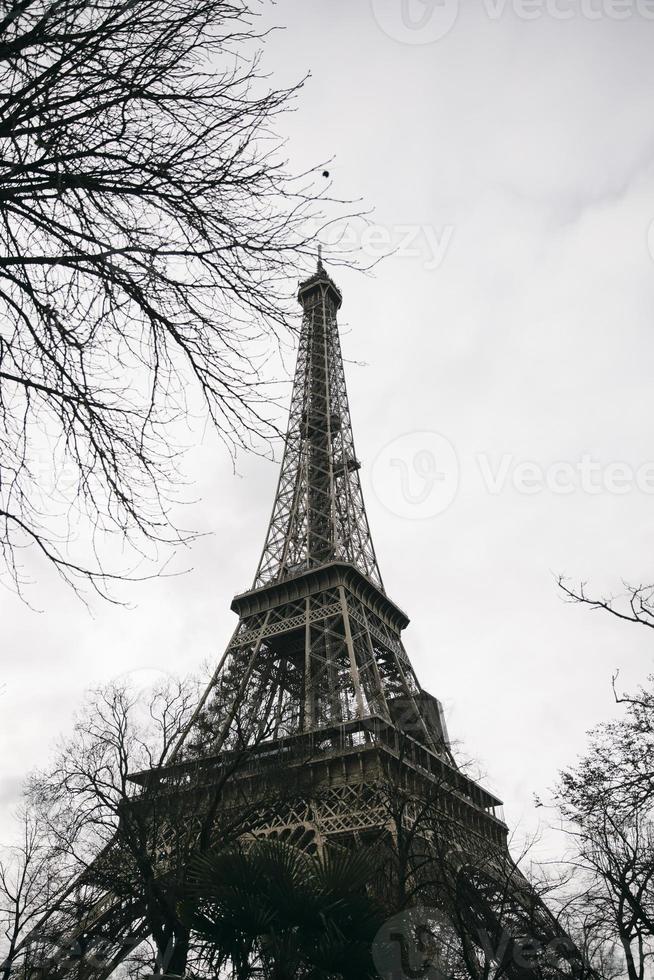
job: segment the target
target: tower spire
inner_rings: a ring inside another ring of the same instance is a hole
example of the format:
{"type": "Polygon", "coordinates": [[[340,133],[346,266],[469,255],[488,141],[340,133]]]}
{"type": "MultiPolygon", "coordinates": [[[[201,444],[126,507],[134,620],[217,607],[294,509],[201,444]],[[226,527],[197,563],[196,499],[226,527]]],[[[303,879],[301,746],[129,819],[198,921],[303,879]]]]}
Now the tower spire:
{"type": "Polygon", "coordinates": [[[360,464],[356,457],[337,322],[337,312],[343,302],[340,291],[324,268],[319,246],[317,272],[299,285],[298,299],[304,311],[293,391],[281,471],[272,515],[254,586],[259,587],[335,560],[345,561],[355,566],[379,587],[383,588],[365,509],[359,474],[360,464]]]}

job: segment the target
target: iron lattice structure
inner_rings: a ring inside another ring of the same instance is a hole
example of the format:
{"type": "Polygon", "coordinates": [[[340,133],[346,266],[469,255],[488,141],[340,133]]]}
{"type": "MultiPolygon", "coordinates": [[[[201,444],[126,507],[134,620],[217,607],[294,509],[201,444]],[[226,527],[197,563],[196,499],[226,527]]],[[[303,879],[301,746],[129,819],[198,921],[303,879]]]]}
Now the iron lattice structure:
{"type": "MultiPolygon", "coordinates": [[[[132,776],[138,791],[133,805],[150,814],[162,863],[174,862],[174,827],[201,825],[218,785],[224,812],[247,811],[244,836],[282,837],[309,849],[340,841],[346,844],[389,830],[388,786],[417,800],[430,799],[448,826],[447,850],[457,849],[475,869],[466,886],[484,897],[488,910],[501,905],[517,932],[529,928],[543,939],[562,934],[544,906],[536,900],[509,857],[500,800],[458,770],[450,747],[439,701],[421,688],[401,639],[409,617],[385,594],[365,510],[353,437],[337,323],[341,294],[319,261],[317,272],[299,286],[303,319],[286,442],[271,520],[252,589],[234,598],[231,609],[239,616],[237,627],[190,724],[162,769],[132,776]],[[514,869],[510,895],[500,889],[498,869],[509,864],[514,869]],[[236,775],[230,782],[224,776],[233,769],[236,775]]],[[[46,936],[65,935],[81,953],[52,961],[40,977],[106,980],[136,943],[148,935],[144,906],[138,899],[117,895],[108,888],[107,862],[126,863],[118,845],[73,886],[79,912],[55,912],[47,924],[46,936]]],[[[531,974],[508,967],[504,975],[521,980],[531,974]]],[[[402,820],[412,821],[410,805],[402,820]]]]}
{"type": "Polygon", "coordinates": [[[285,448],[271,522],[254,584],[256,589],[336,559],[351,563],[380,588],[382,584],[364,505],[359,475],[360,465],[356,457],[337,322],[337,313],[342,301],[340,292],[320,265],[317,274],[302,284],[299,294],[304,313],[285,448]]]}
{"type": "Polygon", "coordinates": [[[214,752],[227,748],[248,729],[256,740],[265,737],[275,739],[374,716],[407,729],[434,752],[449,755],[439,702],[422,691],[400,637],[409,620],[384,592],[366,514],[354,444],[337,323],[341,294],[320,263],[317,273],[300,286],[299,299],[304,311],[290,415],[279,482],[266,541],[252,590],[235,598],[232,605],[240,620],[185,742],[184,754],[204,753],[210,743],[214,752]]]}

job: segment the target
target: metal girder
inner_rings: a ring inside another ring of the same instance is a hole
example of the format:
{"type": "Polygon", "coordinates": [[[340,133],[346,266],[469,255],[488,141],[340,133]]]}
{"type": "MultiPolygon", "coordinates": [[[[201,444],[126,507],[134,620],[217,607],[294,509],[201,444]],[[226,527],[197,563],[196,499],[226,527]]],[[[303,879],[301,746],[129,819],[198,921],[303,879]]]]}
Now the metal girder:
{"type": "MultiPolygon", "coordinates": [[[[271,520],[253,588],[232,601],[240,620],[210,683],[165,769],[133,775],[145,804],[158,787],[193,817],[193,793],[209,792],[237,752],[248,754],[247,762],[238,774],[238,792],[253,803],[248,835],[289,838],[305,848],[318,847],[325,841],[385,829],[389,817],[380,798],[379,781],[398,773],[407,785],[438,786],[440,804],[454,831],[453,849],[474,840],[478,856],[487,847],[509,863],[505,826],[495,813],[500,801],[458,770],[449,746],[439,703],[421,688],[400,638],[409,618],[385,595],[365,511],[352,430],[336,316],[342,295],[319,262],[317,273],[300,285],[299,298],[304,312],[285,448],[271,520]],[[295,798],[269,792],[272,780],[291,776],[297,781],[295,798]]],[[[106,894],[94,897],[80,923],[67,923],[55,914],[53,920],[85,953],[56,964],[44,975],[52,979],[106,980],[128,952],[128,939],[147,934],[137,911],[106,894]]],[[[477,860],[467,885],[492,906],[494,877],[481,878],[477,860]]],[[[544,934],[558,934],[542,903],[535,908],[544,934]]],[[[517,921],[524,907],[522,884],[511,896],[517,921]]]]}
{"type": "Polygon", "coordinates": [[[250,739],[271,738],[285,737],[333,724],[376,715],[404,728],[433,750],[448,755],[447,737],[437,711],[425,719],[420,705],[421,689],[401,640],[401,630],[409,620],[384,593],[365,510],[353,437],[336,315],[341,303],[340,293],[320,263],[317,273],[300,286],[299,297],[304,312],[285,448],[272,516],[253,589],[232,602],[241,619],[179,753],[184,758],[222,751],[248,731],[250,739]]]}
{"type": "Polygon", "coordinates": [[[336,315],[341,295],[320,265],[318,273],[301,286],[299,296],[304,312],[286,440],[277,492],[265,545],[255,579],[255,588],[335,559],[341,559],[354,565],[378,586],[382,584],[365,510],[354,443],[336,315]]]}

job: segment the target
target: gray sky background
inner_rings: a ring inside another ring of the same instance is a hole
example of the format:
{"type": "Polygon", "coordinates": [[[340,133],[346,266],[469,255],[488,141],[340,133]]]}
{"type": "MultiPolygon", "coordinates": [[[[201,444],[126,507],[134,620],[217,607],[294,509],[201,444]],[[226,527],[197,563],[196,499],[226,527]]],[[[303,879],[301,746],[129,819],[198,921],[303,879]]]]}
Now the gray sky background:
{"type": "MultiPolygon", "coordinates": [[[[399,248],[371,277],[335,272],[345,298],[341,319],[343,345],[347,366],[351,405],[370,521],[387,592],[412,616],[405,643],[423,684],[444,702],[451,732],[482,765],[486,784],[505,799],[508,824],[528,833],[550,815],[533,807],[532,793],[546,795],[560,767],[575,760],[590,726],[615,714],[610,675],[619,667],[622,686],[635,686],[652,669],[652,634],[563,603],[554,585],[557,572],[588,580],[598,590],[619,590],[621,580],[653,581],[654,468],[635,479],[638,468],[653,461],[654,249],[654,114],[654,8],[625,1],[545,2],[533,21],[515,3],[408,0],[403,21],[401,0],[285,0],[273,13],[286,30],[270,40],[266,65],[282,81],[293,81],[310,69],[313,74],[285,127],[290,157],[298,168],[329,157],[336,195],[360,197],[373,208],[377,237],[362,242],[372,258],[385,241],[399,248]],[[553,464],[577,465],[586,456],[594,469],[585,478],[553,464]],[[549,478],[549,488],[523,466],[535,462],[549,478]]],[[[33,612],[7,591],[0,592],[2,666],[0,827],[5,833],[24,772],[42,761],[58,732],[66,730],[86,687],[129,672],[144,682],[166,671],[187,672],[218,658],[234,627],[230,598],[250,585],[266,529],[277,473],[273,463],[245,457],[234,476],[229,459],[208,439],[188,457],[200,501],[185,514],[187,523],[211,532],[180,563],[194,566],[188,575],[134,587],[131,611],[95,604],[94,617],[44,570],[30,598],[45,611],[33,612]]]]}

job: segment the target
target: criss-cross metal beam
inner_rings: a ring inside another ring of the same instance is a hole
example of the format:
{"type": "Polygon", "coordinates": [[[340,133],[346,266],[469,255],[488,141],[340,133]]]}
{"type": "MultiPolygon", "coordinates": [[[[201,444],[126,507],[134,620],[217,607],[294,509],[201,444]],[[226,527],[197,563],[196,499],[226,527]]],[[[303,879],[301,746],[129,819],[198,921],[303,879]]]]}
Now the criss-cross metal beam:
{"type": "Polygon", "coordinates": [[[259,587],[335,559],[350,562],[379,587],[383,587],[365,510],[359,474],[360,465],[356,457],[336,315],[342,301],[341,294],[320,263],[316,274],[301,284],[298,297],[304,312],[287,433],[277,492],[264,548],[253,586],[259,587]]]}
{"type": "MultiPolygon", "coordinates": [[[[245,770],[238,773],[239,801],[249,799],[248,836],[280,835],[303,846],[317,847],[331,839],[349,840],[387,824],[374,788],[396,771],[408,786],[421,785],[426,793],[438,793],[456,840],[445,842],[459,848],[469,839],[472,870],[467,895],[484,899],[483,913],[491,924],[498,913],[492,878],[480,876],[490,852],[507,861],[506,827],[498,815],[499,800],[460,772],[452,755],[439,702],[422,689],[401,639],[409,619],[384,591],[366,515],[353,436],[337,322],[342,296],[319,260],[317,272],[299,286],[303,317],[284,454],[271,519],[253,587],[232,601],[239,623],[186,731],[182,734],[164,769],[132,776],[142,786],[140,802],[147,806],[158,786],[174,808],[174,820],[193,820],[200,798],[218,785],[226,799],[230,788],[218,783],[220,769],[236,756],[247,758],[245,770]],[[270,798],[270,784],[279,775],[279,791],[270,798]]],[[[43,976],[55,980],[105,980],[147,932],[141,908],[96,889],[81,916],[54,909],[46,919],[45,952],[52,955],[43,976]]],[[[546,937],[561,935],[542,904],[534,899],[539,928],[546,937]]],[[[522,885],[511,893],[516,922],[524,920],[522,885]]],[[[509,980],[524,980],[523,975],[506,968],[509,980]]]]}

